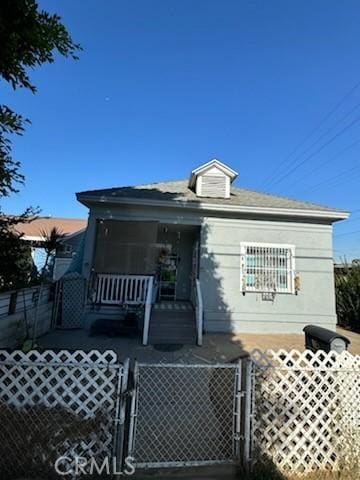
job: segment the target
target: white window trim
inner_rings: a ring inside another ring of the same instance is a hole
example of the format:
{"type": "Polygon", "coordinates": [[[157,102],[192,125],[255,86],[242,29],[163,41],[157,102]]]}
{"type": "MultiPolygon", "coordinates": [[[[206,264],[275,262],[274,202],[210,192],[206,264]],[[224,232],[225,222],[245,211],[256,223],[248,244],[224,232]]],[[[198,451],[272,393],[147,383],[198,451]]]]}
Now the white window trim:
{"type": "Polygon", "coordinates": [[[285,249],[289,250],[291,255],[290,262],[290,268],[288,271],[288,282],[289,288],[286,290],[272,292],[278,294],[296,294],[295,287],[295,245],[291,244],[273,243],[251,242],[240,242],[240,291],[244,293],[270,293],[269,290],[256,289],[244,288],[245,282],[244,273],[245,263],[245,259],[246,251],[248,247],[272,248],[285,249]]]}

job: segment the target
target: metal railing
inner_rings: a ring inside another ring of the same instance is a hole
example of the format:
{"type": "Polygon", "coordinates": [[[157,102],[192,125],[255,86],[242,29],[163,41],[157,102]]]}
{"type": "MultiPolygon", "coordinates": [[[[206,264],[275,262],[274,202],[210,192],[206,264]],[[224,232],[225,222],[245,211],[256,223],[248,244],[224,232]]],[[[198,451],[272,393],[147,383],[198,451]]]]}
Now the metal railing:
{"type": "Polygon", "coordinates": [[[95,303],[106,305],[133,304],[141,304],[145,305],[149,288],[150,282],[153,278],[152,276],[138,275],[130,275],[106,273],[98,273],[96,279],[95,303]]]}
{"type": "Polygon", "coordinates": [[[203,327],[203,318],[204,314],[203,307],[203,301],[200,280],[196,278],[195,285],[194,293],[195,305],[196,322],[197,338],[197,343],[200,347],[202,345],[203,327]]]}
{"type": "Polygon", "coordinates": [[[292,245],[281,244],[253,243],[242,242],[240,250],[241,256],[240,283],[242,292],[281,293],[295,293],[295,286],[294,282],[295,276],[295,247],[292,245]]]}
{"type": "Polygon", "coordinates": [[[153,293],[154,281],[154,277],[150,277],[148,284],[146,297],[145,304],[144,323],[143,332],[143,345],[147,345],[148,343],[148,338],[150,322],[151,312],[153,301],[153,293]]]}

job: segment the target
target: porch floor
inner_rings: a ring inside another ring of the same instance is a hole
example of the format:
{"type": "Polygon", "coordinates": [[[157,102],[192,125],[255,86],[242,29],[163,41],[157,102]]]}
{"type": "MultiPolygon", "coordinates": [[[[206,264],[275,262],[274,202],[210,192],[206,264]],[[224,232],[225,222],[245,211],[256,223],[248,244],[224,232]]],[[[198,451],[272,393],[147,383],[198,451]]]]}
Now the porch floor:
{"type": "MultiPolygon", "coordinates": [[[[39,338],[38,343],[41,348],[70,349],[78,349],[89,350],[93,349],[106,350],[114,350],[118,353],[120,361],[126,358],[136,359],[142,362],[194,363],[218,363],[228,362],[237,358],[247,356],[253,349],[258,348],[262,350],[269,349],[304,349],[304,336],[300,334],[222,334],[207,333],[203,338],[203,346],[199,347],[195,345],[185,345],[179,350],[172,352],[161,352],[156,350],[151,346],[142,346],[138,338],[115,337],[111,338],[104,335],[92,336],[85,330],[56,330],[39,338]]],[[[339,333],[348,337],[351,341],[350,352],[354,354],[360,354],[360,334],[351,332],[338,328],[339,333]]]]}

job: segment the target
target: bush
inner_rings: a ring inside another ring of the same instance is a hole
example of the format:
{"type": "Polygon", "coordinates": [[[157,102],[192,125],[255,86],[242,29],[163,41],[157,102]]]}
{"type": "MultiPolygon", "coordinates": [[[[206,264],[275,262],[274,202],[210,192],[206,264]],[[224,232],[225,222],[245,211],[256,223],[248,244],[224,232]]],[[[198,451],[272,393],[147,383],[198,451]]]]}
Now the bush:
{"type": "Polygon", "coordinates": [[[360,264],[353,264],[347,267],[341,272],[335,274],[336,301],[336,305],[339,325],[360,332],[360,264]]]}

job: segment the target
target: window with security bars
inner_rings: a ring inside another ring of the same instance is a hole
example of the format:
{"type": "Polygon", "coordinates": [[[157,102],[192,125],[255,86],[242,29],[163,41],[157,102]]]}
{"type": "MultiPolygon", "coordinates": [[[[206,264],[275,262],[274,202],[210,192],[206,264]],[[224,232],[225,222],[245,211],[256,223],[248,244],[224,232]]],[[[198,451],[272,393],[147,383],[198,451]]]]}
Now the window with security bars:
{"type": "Polygon", "coordinates": [[[292,245],[272,244],[254,243],[241,243],[241,266],[240,282],[242,292],[248,292],[295,293],[294,283],[295,269],[295,247],[292,245]]]}

